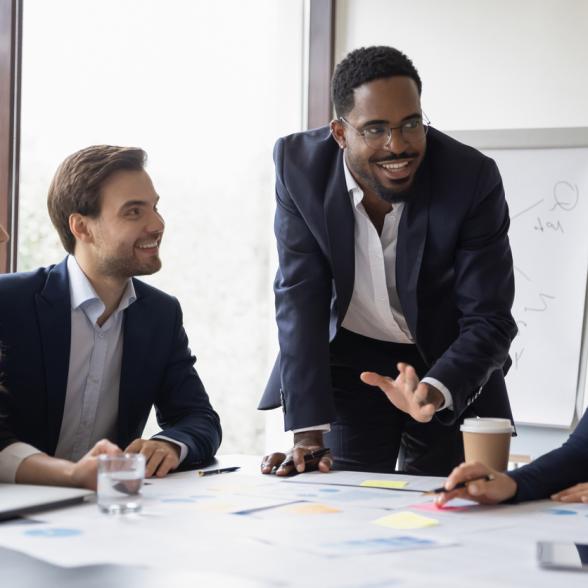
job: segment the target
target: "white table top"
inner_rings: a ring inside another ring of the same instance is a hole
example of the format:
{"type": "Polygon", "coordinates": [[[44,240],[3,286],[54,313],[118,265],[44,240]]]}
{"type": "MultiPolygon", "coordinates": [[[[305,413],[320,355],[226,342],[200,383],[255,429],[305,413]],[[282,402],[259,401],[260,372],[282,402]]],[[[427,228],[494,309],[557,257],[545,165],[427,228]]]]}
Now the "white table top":
{"type": "MultiPolygon", "coordinates": [[[[419,586],[483,588],[532,586],[542,588],[586,586],[587,574],[542,570],[536,562],[536,541],[545,540],[588,542],[588,505],[561,505],[547,501],[508,506],[487,507],[473,506],[458,510],[442,510],[431,508],[431,498],[416,492],[373,489],[338,484],[356,484],[362,480],[409,481],[407,488],[428,488],[440,485],[441,478],[420,479],[407,476],[358,473],[308,474],[286,479],[258,474],[259,457],[227,456],[220,459],[221,466],[242,465],[241,472],[200,477],[193,472],[178,473],[161,480],[151,480],[144,488],[143,513],[135,515],[111,516],[101,514],[93,503],[37,514],[30,518],[39,522],[0,523],[0,545],[55,565],[68,567],[107,564],[143,566],[141,586],[157,585],[178,586],[236,586],[269,586],[350,587],[419,586]],[[432,520],[434,526],[412,529],[397,529],[373,523],[377,520],[402,512],[432,520]],[[428,548],[397,551],[396,546],[431,542],[428,548]],[[262,509],[248,514],[238,514],[241,510],[262,509]]],[[[86,581],[99,571],[94,568],[84,571],[86,581]]],[[[13,569],[26,565],[16,562],[13,569]]]]}

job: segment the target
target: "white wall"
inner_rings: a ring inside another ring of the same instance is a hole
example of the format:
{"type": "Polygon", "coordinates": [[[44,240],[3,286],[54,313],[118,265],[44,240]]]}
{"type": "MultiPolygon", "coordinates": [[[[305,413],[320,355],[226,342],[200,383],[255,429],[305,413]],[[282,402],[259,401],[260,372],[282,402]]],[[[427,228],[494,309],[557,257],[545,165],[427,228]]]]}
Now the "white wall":
{"type": "Polygon", "coordinates": [[[336,6],[336,62],[349,51],[360,46],[379,44],[391,45],[405,52],[414,62],[423,80],[423,108],[435,126],[441,129],[474,129],[588,126],[588,0],[494,0],[490,2],[477,0],[338,0],[336,6]]]}
{"type": "MultiPolygon", "coordinates": [[[[335,58],[338,63],[350,50],[363,46],[380,44],[393,46],[405,52],[413,61],[423,81],[422,107],[436,128],[447,130],[571,127],[588,126],[588,0],[494,0],[488,3],[477,0],[413,0],[406,2],[395,0],[337,0],[335,58]]],[[[559,444],[568,436],[566,430],[519,426],[519,436],[513,443],[513,452],[530,454],[534,457],[559,444]]]]}

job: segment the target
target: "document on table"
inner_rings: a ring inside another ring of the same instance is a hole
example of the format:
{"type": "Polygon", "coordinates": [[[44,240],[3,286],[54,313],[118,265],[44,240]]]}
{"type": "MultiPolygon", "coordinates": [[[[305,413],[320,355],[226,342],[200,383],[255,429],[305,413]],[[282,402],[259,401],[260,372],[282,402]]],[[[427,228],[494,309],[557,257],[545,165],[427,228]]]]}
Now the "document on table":
{"type": "Polygon", "coordinates": [[[385,474],[349,471],[335,471],[324,473],[315,471],[299,474],[287,480],[292,483],[307,483],[329,485],[352,486],[378,488],[401,491],[416,491],[425,492],[441,486],[445,481],[445,477],[423,476],[417,476],[401,474],[385,474]]]}

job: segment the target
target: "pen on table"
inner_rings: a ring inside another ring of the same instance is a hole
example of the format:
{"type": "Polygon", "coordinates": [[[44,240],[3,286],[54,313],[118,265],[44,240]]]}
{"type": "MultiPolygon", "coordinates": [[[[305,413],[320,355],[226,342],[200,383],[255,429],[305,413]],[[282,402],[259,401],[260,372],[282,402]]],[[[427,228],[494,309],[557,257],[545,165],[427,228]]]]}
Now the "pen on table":
{"type": "MultiPolygon", "coordinates": [[[[330,452],[330,448],[322,448],[315,451],[312,451],[304,455],[304,463],[308,463],[316,459],[319,459],[326,455],[330,452]]],[[[286,460],[282,463],[280,467],[293,465],[293,461],[290,457],[290,459],[286,460]]]]}
{"type": "Polygon", "coordinates": [[[424,492],[424,495],[433,495],[442,493],[452,491],[457,489],[466,488],[468,484],[478,481],[491,481],[495,479],[495,478],[491,473],[482,477],[475,478],[456,484],[452,490],[448,490],[444,487],[440,487],[424,492]]]}
{"type": "Polygon", "coordinates": [[[228,467],[209,470],[198,470],[197,475],[201,477],[210,475],[226,473],[234,472],[240,469],[240,466],[231,466],[233,467],[228,467]]]}

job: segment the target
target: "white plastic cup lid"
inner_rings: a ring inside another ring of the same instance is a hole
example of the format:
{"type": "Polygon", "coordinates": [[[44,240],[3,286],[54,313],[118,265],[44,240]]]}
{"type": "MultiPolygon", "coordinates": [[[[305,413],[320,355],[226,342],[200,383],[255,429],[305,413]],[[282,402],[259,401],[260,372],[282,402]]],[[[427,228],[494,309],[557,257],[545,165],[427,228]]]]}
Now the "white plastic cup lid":
{"type": "Polygon", "coordinates": [[[460,428],[461,432],[476,433],[511,433],[515,430],[510,420],[501,418],[470,418],[464,419],[464,421],[460,428]]]}

